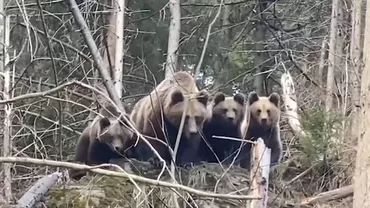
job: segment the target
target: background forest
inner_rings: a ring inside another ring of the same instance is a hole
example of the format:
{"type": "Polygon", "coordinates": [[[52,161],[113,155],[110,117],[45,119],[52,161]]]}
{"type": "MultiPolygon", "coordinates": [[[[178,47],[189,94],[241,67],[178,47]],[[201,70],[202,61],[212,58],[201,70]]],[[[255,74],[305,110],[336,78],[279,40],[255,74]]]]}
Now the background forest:
{"type": "MultiPolygon", "coordinates": [[[[270,207],[279,207],[300,203],[301,199],[353,184],[357,142],[360,129],[360,85],[363,66],[363,54],[366,2],[359,0],[282,0],[278,1],[246,0],[180,0],[181,24],[179,46],[176,50],[177,62],[176,71],[189,71],[196,77],[199,88],[208,90],[213,93],[219,91],[232,95],[237,92],[248,93],[255,90],[261,95],[268,95],[274,92],[282,93],[281,75],[289,72],[293,79],[299,119],[305,136],[299,135],[291,126],[283,106],[280,126],[283,145],[283,162],[271,170],[269,195],[270,207]]],[[[93,87],[102,87],[102,78],[91,62],[93,58],[79,27],[71,13],[66,0],[8,0],[2,2],[1,32],[9,28],[8,59],[2,50],[1,59],[9,64],[1,67],[1,74],[10,73],[10,88],[6,87],[6,76],[0,76],[0,99],[5,100],[13,97],[51,90],[77,80],[93,87]]],[[[5,102],[1,102],[0,131],[3,156],[16,156],[63,161],[72,161],[77,138],[95,115],[90,111],[97,111],[103,101],[90,90],[79,85],[70,85],[51,94],[45,94],[28,99],[18,99],[11,103],[11,129],[6,126],[5,102]],[[11,146],[6,141],[6,135],[11,136],[11,146]]],[[[127,112],[131,112],[133,105],[166,77],[166,63],[168,49],[171,17],[170,4],[178,1],[158,0],[125,0],[122,82],[122,101],[127,112]]],[[[110,56],[108,31],[111,23],[110,18],[115,9],[111,1],[78,0],[77,4],[107,65],[113,66],[110,56]]],[[[41,177],[57,170],[56,168],[16,164],[8,165],[4,164],[0,184],[3,202],[17,200],[41,177]],[[5,179],[11,173],[11,190],[5,179]]],[[[311,206],[322,207],[352,207],[352,191],[349,197],[311,206]]],[[[2,36],[1,42],[7,38],[2,36]]]]}

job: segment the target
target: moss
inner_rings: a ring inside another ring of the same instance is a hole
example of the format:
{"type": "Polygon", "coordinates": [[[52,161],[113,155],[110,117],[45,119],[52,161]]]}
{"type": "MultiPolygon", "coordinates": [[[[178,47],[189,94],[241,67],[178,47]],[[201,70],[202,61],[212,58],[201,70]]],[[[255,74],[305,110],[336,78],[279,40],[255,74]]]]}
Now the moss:
{"type": "Polygon", "coordinates": [[[92,180],[82,182],[75,186],[61,187],[56,187],[50,190],[49,193],[48,205],[51,207],[65,208],[106,207],[122,207],[127,206],[128,202],[130,201],[127,196],[131,196],[133,189],[133,185],[125,179],[117,178],[113,177],[99,176],[94,177],[90,178],[92,180]]]}

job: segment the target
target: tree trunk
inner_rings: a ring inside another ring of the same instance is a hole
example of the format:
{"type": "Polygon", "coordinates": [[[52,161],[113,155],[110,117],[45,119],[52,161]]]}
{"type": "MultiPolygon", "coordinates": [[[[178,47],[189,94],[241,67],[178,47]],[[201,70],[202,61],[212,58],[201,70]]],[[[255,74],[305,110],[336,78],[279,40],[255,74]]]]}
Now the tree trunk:
{"type": "MultiPolygon", "coordinates": [[[[2,60],[0,72],[1,72],[3,83],[3,97],[5,101],[11,98],[11,93],[12,89],[11,82],[11,70],[10,72],[11,67],[7,66],[9,61],[9,55],[7,49],[9,45],[9,19],[4,15],[1,19],[0,23],[2,27],[0,40],[5,44],[1,48],[2,60]]],[[[13,105],[10,103],[2,106],[4,108],[3,145],[3,156],[6,157],[12,156],[12,135],[11,137],[12,129],[12,122],[11,118],[12,108],[13,105]]],[[[11,182],[12,181],[11,174],[11,168],[12,164],[6,163],[2,163],[3,177],[3,188],[2,188],[6,203],[10,203],[12,199],[11,182]]],[[[3,9],[4,3],[0,1],[1,7],[1,12],[5,13],[3,9]]]]}
{"type": "Polygon", "coordinates": [[[117,93],[120,98],[122,97],[122,93],[123,85],[122,81],[123,71],[124,49],[124,18],[125,4],[125,0],[121,0],[119,1],[115,1],[111,2],[114,3],[116,12],[112,14],[113,17],[111,23],[114,23],[115,27],[115,34],[116,36],[114,41],[113,42],[115,50],[115,58],[113,71],[112,76],[113,74],[113,80],[117,93]]]}
{"type": "Polygon", "coordinates": [[[352,7],[352,32],[350,53],[351,63],[351,70],[349,70],[349,76],[350,82],[349,90],[351,98],[352,109],[351,134],[351,138],[357,138],[358,128],[359,124],[358,123],[358,119],[360,108],[360,71],[363,64],[361,58],[361,42],[362,16],[361,12],[362,8],[362,0],[354,0],[352,7]]]}
{"type": "Polygon", "coordinates": [[[321,51],[319,61],[319,67],[318,71],[319,83],[320,87],[322,87],[324,86],[323,81],[324,70],[326,63],[327,45],[327,37],[324,37],[322,41],[321,51]]]}
{"type": "Polygon", "coordinates": [[[169,32],[168,43],[167,56],[165,74],[165,78],[169,78],[176,71],[177,67],[178,52],[180,35],[181,27],[181,17],[180,4],[180,0],[170,0],[171,22],[170,20],[169,32]]]}
{"type": "Polygon", "coordinates": [[[335,68],[335,57],[337,38],[338,22],[339,0],[333,0],[332,7],[331,22],[329,40],[329,47],[328,64],[327,81],[325,106],[327,111],[331,110],[333,105],[334,80],[335,72],[334,74],[335,68]]]}
{"type": "Polygon", "coordinates": [[[361,111],[359,120],[360,124],[360,129],[358,133],[358,141],[356,163],[355,175],[353,208],[362,207],[370,207],[370,181],[368,180],[370,177],[370,166],[368,165],[370,162],[370,118],[370,86],[370,35],[370,0],[367,0],[366,14],[366,18],[364,46],[364,57],[365,67],[362,73],[361,86],[361,94],[360,101],[361,111]]]}
{"type": "MultiPolygon", "coordinates": [[[[257,25],[256,26],[255,39],[256,43],[255,45],[255,49],[257,52],[255,60],[255,67],[257,67],[256,71],[253,85],[254,89],[260,96],[265,95],[265,93],[267,89],[264,88],[266,75],[264,74],[265,68],[266,63],[263,63],[269,58],[267,57],[265,51],[264,53],[265,47],[264,41],[266,40],[266,28],[263,24],[262,22],[257,25]]],[[[266,4],[262,3],[259,3],[259,12],[260,18],[258,19],[263,19],[262,14],[263,16],[262,12],[266,9],[266,4]]]]}

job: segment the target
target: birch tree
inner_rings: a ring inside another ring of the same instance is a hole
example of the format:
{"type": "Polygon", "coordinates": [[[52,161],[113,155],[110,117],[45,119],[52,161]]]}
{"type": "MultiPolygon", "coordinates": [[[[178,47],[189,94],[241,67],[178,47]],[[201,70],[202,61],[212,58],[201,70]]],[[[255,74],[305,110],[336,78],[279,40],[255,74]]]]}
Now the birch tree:
{"type": "Polygon", "coordinates": [[[165,78],[169,78],[176,70],[177,69],[178,55],[179,41],[180,37],[181,25],[181,17],[180,4],[180,0],[170,0],[169,5],[170,6],[171,18],[169,29],[168,45],[167,52],[167,56],[165,72],[165,78]]]}
{"type": "Polygon", "coordinates": [[[370,115],[370,72],[370,20],[370,0],[367,0],[366,13],[366,18],[364,40],[364,59],[365,65],[364,69],[362,73],[361,84],[361,89],[360,104],[361,108],[359,120],[358,142],[355,173],[354,194],[353,208],[362,207],[370,207],[370,181],[368,180],[370,177],[370,168],[368,164],[370,163],[370,119],[369,121],[370,115]]]}
{"type": "Polygon", "coordinates": [[[333,0],[332,5],[331,23],[330,27],[329,44],[328,65],[327,79],[326,94],[325,106],[327,111],[331,110],[333,103],[333,96],[335,69],[335,56],[337,40],[338,22],[339,0],[333,0]]]}

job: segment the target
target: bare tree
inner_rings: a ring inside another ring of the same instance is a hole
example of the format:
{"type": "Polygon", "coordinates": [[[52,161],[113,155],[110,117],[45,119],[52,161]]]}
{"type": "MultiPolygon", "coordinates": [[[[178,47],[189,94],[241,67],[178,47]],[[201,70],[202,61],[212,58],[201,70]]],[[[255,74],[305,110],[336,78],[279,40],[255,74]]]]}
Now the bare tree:
{"type": "MultiPolygon", "coordinates": [[[[5,5],[2,0],[0,3],[1,18],[0,19],[1,30],[0,35],[0,41],[5,44],[1,44],[1,50],[2,58],[0,66],[0,75],[2,75],[3,92],[2,93],[4,101],[11,98],[11,75],[10,66],[8,66],[9,58],[7,47],[9,46],[9,19],[5,15],[4,7],[5,5]]],[[[12,104],[3,104],[4,112],[4,120],[3,143],[3,156],[12,156],[12,139],[11,135],[12,123],[11,118],[12,108],[12,104]]],[[[12,198],[11,183],[11,164],[7,163],[2,164],[3,175],[4,189],[3,188],[6,203],[10,203],[12,198]]]]}
{"type": "Polygon", "coordinates": [[[361,90],[360,103],[361,109],[359,122],[360,128],[358,132],[358,142],[356,162],[354,190],[354,196],[353,207],[370,207],[370,182],[368,179],[370,175],[370,168],[368,164],[370,163],[370,125],[369,121],[370,113],[370,87],[369,89],[370,81],[370,49],[369,51],[370,43],[370,20],[369,22],[370,14],[370,0],[368,0],[366,10],[366,18],[364,46],[364,59],[365,65],[364,69],[362,73],[361,86],[361,90]]]}
{"type": "Polygon", "coordinates": [[[349,88],[351,97],[353,112],[352,116],[351,135],[352,138],[356,138],[356,134],[358,133],[358,118],[360,103],[359,104],[360,98],[360,71],[363,64],[361,58],[361,37],[362,19],[361,9],[362,5],[362,0],[354,0],[352,7],[352,32],[350,53],[351,63],[351,70],[349,70],[349,74],[350,84],[349,88]]]}
{"type": "Polygon", "coordinates": [[[332,5],[331,24],[330,28],[329,43],[328,65],[327,79],[326,94],[325,106],[327,111],[331,110],[333,103],[333,94],[335,70],[335,56],[337,40],[338,21],[339,1],[340,0],[333,0],[332,5]]]}
{"type": "Polygon", "coordinates": [[[180,0],[170,0],[169,5],[170,3],[171,19],[169,29],[168,45],[167,52],[167,56],[165,73],[165,77],[168,78],[175,72],[177,68],[178,54],[179,43],[181,27],[181,17],[180,4],[180,0]]]}
{"type": "Polygon", "coordinates": [[[115,49],[114,57],[114,61],[113,76],[114,85],[119,97],[121,98],[122,96],[122,85],[123,87],[122,81],[123,69],[124,47],[124,18],[125,4],[125,0],[121,0],[117,1],[113,0],[114,8],[115,6],[115,12],[111,15],[110,24],[108,25],[114,25],[115,29],[115,33],[111,34],[116,36],[115,38],[110,40],[112,42],[111,46],[115,49]]]}

